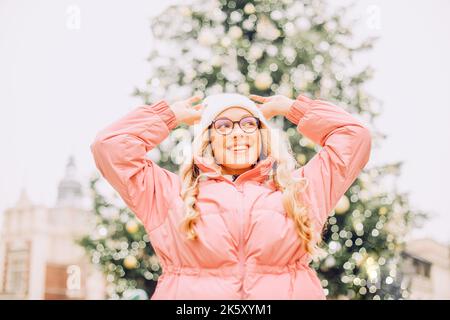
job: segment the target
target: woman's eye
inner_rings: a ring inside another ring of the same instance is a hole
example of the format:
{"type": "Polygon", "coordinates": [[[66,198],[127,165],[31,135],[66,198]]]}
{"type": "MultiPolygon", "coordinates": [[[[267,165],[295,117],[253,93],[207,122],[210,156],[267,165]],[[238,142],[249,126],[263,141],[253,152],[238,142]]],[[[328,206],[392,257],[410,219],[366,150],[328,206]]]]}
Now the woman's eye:
{"type": "Polygon", "coordinates": [[[253,119],[250,119],[242,121],[242,126],[247,127],[255,127],[256,125],[256,121],[253,120],[253,119]]]}
{"type": "Polygon", "coordinates": [[[215,125],[217,130],[226,130],[232,127],[231,126],[231,125],[229,121],[217,121],[215,125]]]}
{"type": "Polygon", "coordinates": [[[218,128],[229,128],[230,126],[230,124],[226,122],[223,122],[218,124],[218,128]]]}

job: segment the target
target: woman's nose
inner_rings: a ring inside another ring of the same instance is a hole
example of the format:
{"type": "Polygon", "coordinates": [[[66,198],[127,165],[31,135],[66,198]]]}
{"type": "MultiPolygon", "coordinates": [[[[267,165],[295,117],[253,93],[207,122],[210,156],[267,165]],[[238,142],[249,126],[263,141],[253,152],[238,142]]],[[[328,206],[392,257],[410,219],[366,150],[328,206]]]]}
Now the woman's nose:
{"type": "Polygon", "coordinates": [[[246,135],[245,134],[245,133],[239,125],[238,123],[234,123],[233,126],[231,134],[230,132],[231,137],[234,137],[239,135],[240,136],[246,135]]]}

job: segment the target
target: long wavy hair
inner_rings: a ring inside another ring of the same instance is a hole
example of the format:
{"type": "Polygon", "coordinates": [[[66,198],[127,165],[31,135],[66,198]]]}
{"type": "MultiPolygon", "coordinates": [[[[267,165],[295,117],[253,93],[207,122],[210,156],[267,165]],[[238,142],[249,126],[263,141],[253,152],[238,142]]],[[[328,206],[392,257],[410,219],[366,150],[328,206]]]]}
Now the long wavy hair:
{"type": "MultiPolygon", "coordinates": [[[[261,128],[259,129],[261,145],[260,161],[268,156],[272,157],[275,161],[275,167],[269,176],[277,190],[282,191],[282,198],[283,206],[288,216],[295,222],[296,230],[300,238],[301,246],[311,255],[315,254],[321,241],[321,234],[315,234],[311,219],[308,213],[309,208],[302,199],[303,192],[308,186],[308,180],[304,178],[297,179],[292,176],[292,172],[299,166],[293,155],[286,134],[282,130],[272,129],[261,123],[261,128]],[[279,131],[279,135],[274,133],[279,131]]],[[[185,233],[188,240],[193,240],[197,239],[197,234],[195,230],[195,225],[200,216],[196,203],[199,192],[199,179],[205,175],[195,164],[195,156],[201,157],[212,163],[215,163],[209,136],[208,128],[194,138],[191,156],[180,168],[180,174],[182,182],[182,186],[181,195],[184,202],[185,214],[180,225],[180,230],[185,233]]],[[[221,166],[217,165],[220,171],[221,166]]]]}

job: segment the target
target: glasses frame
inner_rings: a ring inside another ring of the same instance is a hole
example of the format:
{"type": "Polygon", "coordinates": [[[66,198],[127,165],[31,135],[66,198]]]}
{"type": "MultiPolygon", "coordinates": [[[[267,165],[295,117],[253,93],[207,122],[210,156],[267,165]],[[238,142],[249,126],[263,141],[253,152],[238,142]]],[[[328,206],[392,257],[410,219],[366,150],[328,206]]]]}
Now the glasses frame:
{"type": "Polygon", "coordinates": [[[213,127],[216,132],[221,135],[225,136],[230,134],[233,132],[236,123],[238,124],[242,131],[249,134],[255,132],[256,130],[261,128],[261,122],[259,118],[252,116],[245,116],[240,119],[241,120],[236,121],[232,121],[231,119],[224,117],[219,118],[214,120],[210,125],[209,128],[213,127]],[[222,134],[224,133],[219,132],[215,126],[215,122],[219,120],[228,120],[232,123],[232,127],[229,133],[228,133],[222,134]],[[247,131],[242,128],[241,123],[242,119],[252,118],[256,120],[257,124],[256,128],[252,131],[247,131]]]}

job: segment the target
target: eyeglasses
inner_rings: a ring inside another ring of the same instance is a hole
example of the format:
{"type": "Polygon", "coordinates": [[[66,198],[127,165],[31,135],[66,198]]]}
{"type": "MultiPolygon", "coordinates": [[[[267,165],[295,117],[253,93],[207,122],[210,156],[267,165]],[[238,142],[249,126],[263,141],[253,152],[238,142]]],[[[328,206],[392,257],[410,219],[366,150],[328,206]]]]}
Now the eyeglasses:
{"type": "Polygon", "coordinates": [[[220,118],[213,121],[211,125],[219,134],[224,135],[228,135],[233,131],[235,123],[238,123],[241,129],[246,133],[252,133],[256,131],[256,129],[260,128],[260,121],[258,118],[251,116],[247,116],[237,121],[233,121],[227,118],[220,118]]]}

